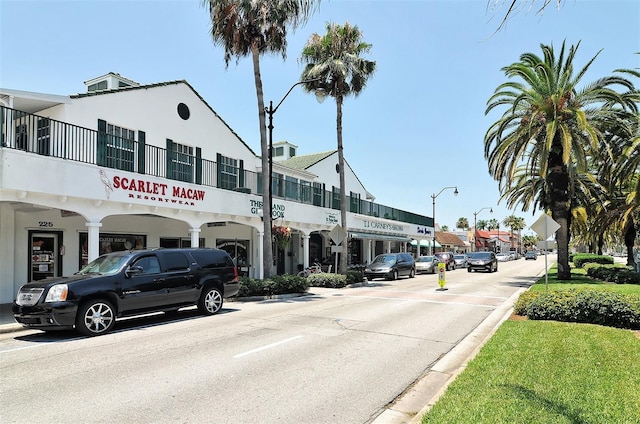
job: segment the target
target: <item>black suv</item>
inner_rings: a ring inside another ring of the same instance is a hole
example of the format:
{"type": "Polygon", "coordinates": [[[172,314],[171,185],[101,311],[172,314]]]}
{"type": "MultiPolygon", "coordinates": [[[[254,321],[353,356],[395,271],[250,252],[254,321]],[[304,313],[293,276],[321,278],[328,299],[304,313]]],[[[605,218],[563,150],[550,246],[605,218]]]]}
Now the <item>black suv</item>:
{"type": "Polygon", "coordinates": [[[376,256],[372,262],[365,267],[364,275],[367,279],[382,278],[389,280],[395,280],[400,276],[407,276],[412,279],[415,275],[415,261],[412,255],[407,253],[389,253],[376,256]]]}
{"type": "Polygon", "coordinates": [[[455,257],[453,253],[451,252],[439,252],[434,255],[438,258],[439,263],[440,262],[446,263],[445,264],[446,270],[455,270],[456,268],[455,257]]]}
{"type": "Polygon", "coordinates": [[[467,268],[468,272],[479,270],[483,270],[489,272],[496,272],[498,269],[498,261],[497,257],[495,253],[490,251],[481,251],[469,254],[467,262],[467,268]]]}
{"type": "Polygon", "coordinates": [[[103,334],[114,328],[116,318],[158,311],[176,311],[182,307],[196,305],[201,312],[208,315],[216,314],[222,307],[224,298],[236,295],[239,289],[237,269],[229,255],[224,250],[204,248],[186,248],[112,252],[99,257],[70,277],[54,277],[29,283],[21,287],[12,306],[15,320],[26,327],[44,330],[69,329],[74,328],[83,335],[92,336],[103,334]]]}

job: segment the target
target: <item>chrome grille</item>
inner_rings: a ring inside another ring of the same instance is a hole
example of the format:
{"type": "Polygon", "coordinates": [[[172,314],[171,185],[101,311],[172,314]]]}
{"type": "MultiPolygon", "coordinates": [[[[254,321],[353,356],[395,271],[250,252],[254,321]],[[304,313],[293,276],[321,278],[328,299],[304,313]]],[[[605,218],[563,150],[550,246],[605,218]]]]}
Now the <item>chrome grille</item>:
{"type": "Polygon", "coordinates": [[[37,288],[23,289],[21,288],[16,299],[16,303],[21,306],[32,306],[36,304],[44,291],[44,288],[37,288]]]}

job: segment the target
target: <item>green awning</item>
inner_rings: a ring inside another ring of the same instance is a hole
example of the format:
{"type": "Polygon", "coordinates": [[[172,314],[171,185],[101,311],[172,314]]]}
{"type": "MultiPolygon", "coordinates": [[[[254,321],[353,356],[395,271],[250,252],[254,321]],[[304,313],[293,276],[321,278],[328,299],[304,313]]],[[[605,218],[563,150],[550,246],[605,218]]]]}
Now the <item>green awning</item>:
{"type": "MultiPolygon", "coordinates": [[[[433,247],[433,240],[426,240],[422,239],[424,240],[420,240],[420,246],[423,247],[433,247]]],[[[417,242],[416,240],[412,240],[411,243],[412,246],[417,246],[417,242]]],[[[435,247],[443,247],[436,241],[435,243],[435,247]]]]}
{"type": "Polygon", "coordinates": [[[406,237],[386,234],[374,233],[350,232],[348,237],[359,239],[366,239],[381,240],[390,241],[411,242],[411,238],[406,237]]]}

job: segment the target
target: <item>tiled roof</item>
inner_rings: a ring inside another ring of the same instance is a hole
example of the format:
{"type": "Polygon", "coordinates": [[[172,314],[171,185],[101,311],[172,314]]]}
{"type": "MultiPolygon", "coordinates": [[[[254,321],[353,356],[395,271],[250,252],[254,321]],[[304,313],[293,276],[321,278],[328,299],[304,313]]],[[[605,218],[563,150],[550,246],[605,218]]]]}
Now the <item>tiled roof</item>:
{"type": "Polygon", "coordinates": [[[466,246],[464,242],[460,237],[455,234],[447,232],[436,232],[436,241],[444,246],[457,246],[464,247],[466,246]]]}
{"type": "Polygon", "coordinates": [[[283,161],[279,161],[277,162],[291,168],[302,170],[306,170],[317,163],[325,159],[335,153],[336,151],[331,151],[323,152],[312,154],[296,156],[283,161]]]}

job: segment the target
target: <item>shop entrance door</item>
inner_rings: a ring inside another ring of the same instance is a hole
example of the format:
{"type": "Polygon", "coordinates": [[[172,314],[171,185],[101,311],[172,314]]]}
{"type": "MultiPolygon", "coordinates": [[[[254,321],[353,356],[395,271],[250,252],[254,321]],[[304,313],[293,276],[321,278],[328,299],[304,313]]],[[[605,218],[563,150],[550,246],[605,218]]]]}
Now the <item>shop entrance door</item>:
{"type": "Polygon", "coordinates": [[[62,232],[29,232],[30,257],[29,262],[29,281],[34,281],[53,276],[61,276],[61,266],[62,262],[61,260],[62,232]]]}

